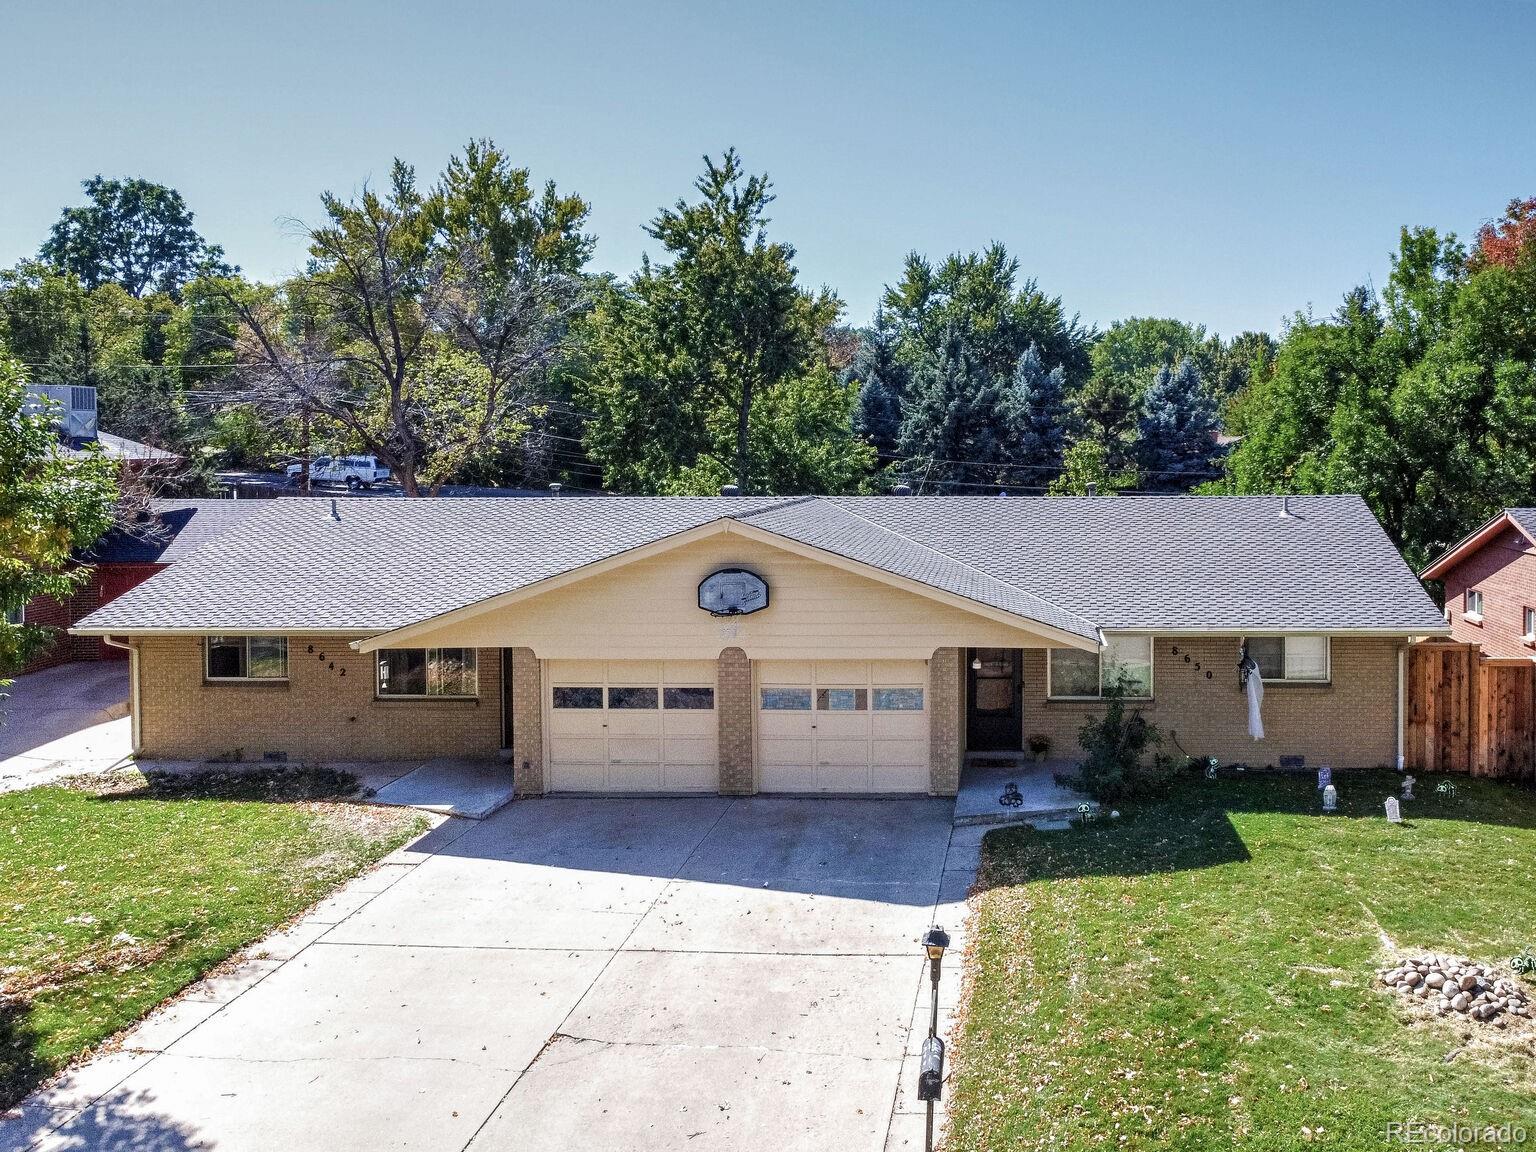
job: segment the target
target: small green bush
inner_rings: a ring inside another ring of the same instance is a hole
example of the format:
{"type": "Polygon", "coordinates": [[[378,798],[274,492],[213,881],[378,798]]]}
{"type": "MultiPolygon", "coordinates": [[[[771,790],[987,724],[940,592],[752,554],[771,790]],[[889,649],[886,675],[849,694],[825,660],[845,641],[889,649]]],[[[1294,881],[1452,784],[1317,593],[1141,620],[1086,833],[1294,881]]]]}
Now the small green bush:
{"type": "Polygon", "coordinates": [[[1146,752],[1161,744],[1161,732],[1143,716],[1139,708],[1128,708],[1129,683],[1122,678],[1105,688],[1106,707],[1103,716],[1086,720],[1079,731],[1079,743],[1086,754],[1074,784],[1100,802],[1147,797],[1166,793],[1178,771],[1174,758],[1156,755],[1147,763],[1146,752]]]}

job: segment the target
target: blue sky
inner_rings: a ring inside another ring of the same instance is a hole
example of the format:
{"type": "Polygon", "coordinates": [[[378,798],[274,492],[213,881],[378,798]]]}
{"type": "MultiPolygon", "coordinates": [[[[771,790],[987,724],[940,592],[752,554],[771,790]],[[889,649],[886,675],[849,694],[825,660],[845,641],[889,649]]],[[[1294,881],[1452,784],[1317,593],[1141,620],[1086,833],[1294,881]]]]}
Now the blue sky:
{"type": "Polygon", "coordinates": [[[1400,224],[1430,224],[1467,235],[1514,196],[1536,196],[1536,0],[1308,4],[1009,3],[981,4],[397,3],[7,3],[1,5],[0,265],[34,253],[62,206],[79,200],[78,181],[92,174],[139,175],[180,188],[206,234],[255,277],[274,278],[298,267],[303,249],[288,220],[316,218],[320,191],[350,192],[401,156],[429,178],[468,137],[491,136],[520,163],[592,202],[598,268],[627,274],[655,244],[641,230],[658,206],[688,192],[703,155],[733,145],[777,183],[774,234],[795,244],[803,279],[835,288],[862,324],[909,249],[937,256],[1002,240],[1044,287],[1099,326],[1124,315],[1174,315],[1225,333],[1278,326],[1296,308],[1328,313],[1351,284],[1383,281],[1400,224]]]}

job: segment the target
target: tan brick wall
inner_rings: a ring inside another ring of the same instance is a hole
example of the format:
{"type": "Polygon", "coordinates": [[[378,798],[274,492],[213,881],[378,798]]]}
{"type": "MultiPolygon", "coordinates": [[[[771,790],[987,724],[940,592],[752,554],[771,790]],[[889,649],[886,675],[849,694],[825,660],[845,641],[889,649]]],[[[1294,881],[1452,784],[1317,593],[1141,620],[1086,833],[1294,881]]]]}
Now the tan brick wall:
{"type": "Polygon", "coordinates": [[[479,699],[472,701],[440,700],[377,700],[374,695],[375,656],[354,652],[343,638],[289,638],[289,681],[278,683],[209,683],[204,680],[203,643],[198,636],[139,640],[141,756],[148,759],[204,760],[238,753],[245,760],[261,760],[266,752],[282,752],[295,761],[393,760],[447,756],[495,756],[501,743],[500,649],[478,650],[479,699]]]}
{"type": "MultiPolygon", "coordinates": [[[[1165,736],[1164,752],[1177,753],[1171,737],[1189,754],[1256,766],[1277,765],[1281,756],[1304,755],[1308,766],[1371,767],[1396,763],[1397,640],[1338,636],[1331,641],[1331,683],[1324,685],[1266,683],[1263,710],[1266,738],[1258,743],[1247,736],[1246,700],[1237,687],[1236,665],[1240,639],[1236,636],[1208,638],[1154,638],[1154,700],[1139,706],[1165,736]]],[[[1072,759],[1082,754],[1076,735],[1085,718],[1102,712],[1101,703],[1046,700],[1046,654],[1044,649],[1024,650],[1024,735],[1042,731],[1052,739],[1051,758],[1072,759]]]]}
{"type": "Polygon", "coordinates": [[[716,678],[716,701],[718,732],[719,790],[722,795],[751,795],[756,789],[754,762],[752,665],[741,647],[730,647],[719,654],[716,678]]]}
{"type": "Polygon", "coordinates": [[[964,689],[962,650],[958,648],[940,648],[935,651],[929,661],[930,794],[945,796],[957,793],[963,753],[964,689]]]}
{"type": "Polygon", "coordinates": [[[527,648],[511,648],[511,686],[512,732],[511,758],[514,769],[515,796],[542,795],[547,789],[543,727],[543,688],[542,665],[532,650],[527,648]]]}

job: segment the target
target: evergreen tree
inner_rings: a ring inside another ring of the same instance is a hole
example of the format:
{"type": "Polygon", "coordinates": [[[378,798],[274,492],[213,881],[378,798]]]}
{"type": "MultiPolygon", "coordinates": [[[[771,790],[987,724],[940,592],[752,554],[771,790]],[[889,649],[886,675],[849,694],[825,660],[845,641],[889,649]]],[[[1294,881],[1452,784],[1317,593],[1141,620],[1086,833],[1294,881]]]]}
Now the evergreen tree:
{"type": "Polygon", "coordinates": [[[1138,424],[1137,460],[1142,476],[1143,488],[1182,492],[1214,474],[1221,453],[1215,438],[1217,423],[1215,407],[1192,360],[1186,357],[1175,370],[1160,368],[1145,396],[1138,424]]]}
{"type": "Polygon", "coordinates": [[[986,369],[960,332],[952,330],[940,350],[924,359],[913,374],[903,415],[897,448],[919,490],[961,494],[1000,485],[1008,474],[1010,430],[1006,418],[1005,382],[986,369]]]}
{"type": "Polygon", "coordinates": [[[853,362],[843,374],[844,382],[858,388],[857,406],[853,416],[853,427],[856,434],[884,457],[895,453],[899,437],[903,402],[906,392],[907,374],[896,355],[896,340],[893,328],[883,308],[878,308],[872,330],[860,334],[860,345],[853,362]]]}
{"type": "Polygon", "coordinates": [[[1013,464],[1019,482],[1030,487],[1045,487],[1060,474],[1066,444],[1069,418],[1064,367],[1059,365],[1047,372],[1042,362],[1038,345],[1031,344],[1019,359],[1013,374],[1008,399],[1008,416],[1015,438],[1013,464]]]}

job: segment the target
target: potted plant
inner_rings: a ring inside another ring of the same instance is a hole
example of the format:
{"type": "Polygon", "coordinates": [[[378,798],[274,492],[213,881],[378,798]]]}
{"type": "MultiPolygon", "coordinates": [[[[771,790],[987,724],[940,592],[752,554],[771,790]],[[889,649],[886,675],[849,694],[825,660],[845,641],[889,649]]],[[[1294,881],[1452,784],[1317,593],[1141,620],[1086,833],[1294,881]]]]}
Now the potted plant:
{"type": "Polygon", "coordinates": [[[1028,736],[1027,744],[1034,757],[1036,763],[1042,763],[1051,745],[1050,737],[1043,733],[1035,733],[1028,736]]]}

